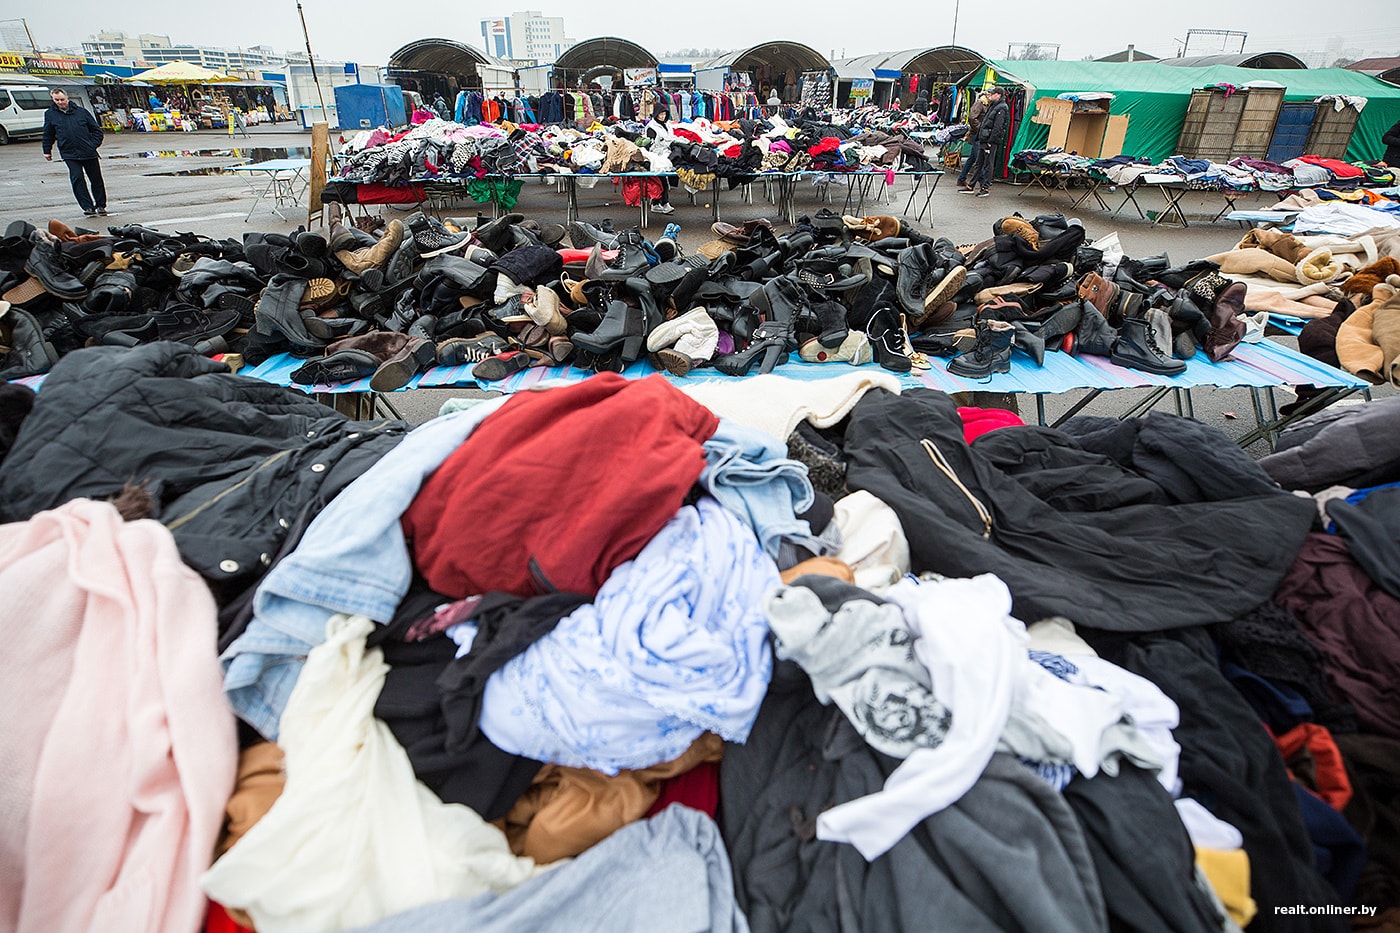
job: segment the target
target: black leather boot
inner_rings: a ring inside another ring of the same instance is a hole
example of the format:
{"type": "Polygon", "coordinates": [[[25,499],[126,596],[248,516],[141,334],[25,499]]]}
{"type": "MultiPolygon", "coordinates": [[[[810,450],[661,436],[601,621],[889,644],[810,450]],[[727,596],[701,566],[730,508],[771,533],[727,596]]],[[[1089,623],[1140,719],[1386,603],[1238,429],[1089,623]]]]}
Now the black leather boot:
{"type": "Polygon", "coordinates": [[[1112,344],[1110,359],[1116,364],[1143,371],[1168,376],[1176,375],[1186,370],[1185,361],[1172,359],[1169,348],[1163,348],[1159,346],[1150,322],[1143,316],[1124,317],[1118,337],[1112,344]]]}
{"type": "Polygon", "coordinates": [[[513,227],[525,219],[524,214],[509,213],[478,226],[474,235],[483,246],[498,254],[502,254],[513,248],[516,244],[513,227]]]}
{"type": "Polygon", "coordinates": [[[1105,318],[1091,303],[1083,302],[1081,309],[1081,317],[1079,325],[1075,330],[1070,352],[1074,355],[1085,354],[1108,357],[1112,355],[1114,342],[1118,335],[1105,318]]]}
{"type": "Polygon", "coordinates": [[[1012,322],[1013,330],[1013,344],[1031,356],[1037,366],[1043,366],[1046,345],[1042,338],[1028,329],[1025,324],[1019,321],[1012,322]]]}
{"type": "Polygon", "coordinates": [[[1076,299],[1057,308],[1036,327],[1036,333],[1047,346],[1058,347],[1066,335],[1074,333],[1079,326],[1082,318],[1084,305],[1083,300],[1076,299]]]}
{"type": "Polygon", "coordinates": [[[630,343],[631,348],[637,350],[634,359],[639,358],[645,346],[645,317],[642,309],[616,299],[610,302],[601,323],[591,333],[575,333],[572,338],[575,346],[600,356],[630,343]]]}
{"type": "Polygon", "coordinates": [[[1012,323],[993,319],[979,319],[975,325],[976,336],[973,349],[949,361],[947,368],[950,373],[966,378],[985,379],[996,373],[1008,372],[1010,368],[1011,347],[1015,332],[1012,323]]]}
{"type": "Polygon", "coordinates": [[[64,269],[61,263],[58,251],[54,243],[36,234],[33,239],[30,254],[24,265],[25,271],[37,278],[46,291],[60,298],[68,300],[82,300],[88,295],[88,288],[76,277],[64,269]]]}
{"type": "Polygon", "coordinates": [[[870,341],[875,362],[888,371],[906,373],[912,371],[912,362],[906,350],[903,331],[900,323],[898,310],[890,306],[880,306],[873,312],[865,329],[870,341]]]}
{"type": "Polygon", "coordinates": [[[788,358],[788,345],[792,338],[791,325],[773,321],[767,321],[759,324],[748,347],[738,352],[717,357],[712,361],[712,365],[728,376],[745,376],[756,362],[761,373],[769,373],[788,358]]]}
{"type": "Polygon", "coordinates": [[[45,340],[40,323],[30,314],[21,308],[6,305],[6,309],[0,312],[0,343],[9,348],[0,358],[0,380],[9,380],[48,372],[59,358],[52,344],[45,340]]]}
{"type": "Polygon", "coordinates": [[[646,337],[665,319],[660,307],[655,287],[644,278],[627,279],[626,287],[637,298],[642,310],[642,325],[640,342],[632,335],[623,343],[622,354],[624,362],[632,363],[644,356],[646,337]]]}
{"type": "Polygon", "coordinates": [[[266,337],[281,336],[295,347],[315,350],[324,347],[327,341],[314,337],[308,332],[299,307],[300,301],[307,287],[306,279],[285,275],[278,275],[273,277],[259,299],[255,314],[255,331],[266,337]]]}

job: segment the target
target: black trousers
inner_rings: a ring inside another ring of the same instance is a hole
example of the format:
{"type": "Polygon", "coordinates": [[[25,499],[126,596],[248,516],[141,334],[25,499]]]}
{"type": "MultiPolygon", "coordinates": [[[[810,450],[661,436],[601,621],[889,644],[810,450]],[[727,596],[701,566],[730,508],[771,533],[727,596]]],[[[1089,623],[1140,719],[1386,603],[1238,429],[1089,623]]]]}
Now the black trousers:
{"type": "Polygon", "coordinates": [[[67,166],[74,195],[79,205],[85,213],[90,213],[96,209],[105,209],[107,202],[107,196],[101,171],[99,158],[82,160],[64,160],[67,166]],[[87,181],[91,181],[91,195],[88,189],[87,181]]]}

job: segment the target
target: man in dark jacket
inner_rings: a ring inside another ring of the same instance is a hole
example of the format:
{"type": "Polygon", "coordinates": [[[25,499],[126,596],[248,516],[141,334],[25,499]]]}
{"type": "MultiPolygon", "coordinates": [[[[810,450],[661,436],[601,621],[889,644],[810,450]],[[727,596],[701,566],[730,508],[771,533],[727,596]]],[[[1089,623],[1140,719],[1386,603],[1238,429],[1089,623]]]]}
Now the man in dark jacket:
{"type": "Polygon", "coordinates": [[[52,105],[45,113],[42,143],[43,154],[46,160],[52,161],[52,149],[57,141],[60,158],[67,164],[74,195],[84,213],[88,217],[107,214],[107,195],[101,171],[98,151],[103,139],[103,132],[90,112],[70,102],[65,90],[55,88],[50,90],[52,105]],[[83,173],[91,183],[91,195],[83,173]]]}
{"type": "Polygon", "coordinates": [[[970,146],[970,154],[963,164],[957,180],[960,193],[975,194],[980,162],[981,151],[978,141],[978,135],[984,118],[990,106],[990,95],[984,92],[976,97],[971,107],[969,117],[969,131],[966,138],[970,146]]]}
{"type": "Polygon", "coordinates": [[[1384,154],[1383,161],[1390,167],[1400,166],[1400,121],[1398,121],[1382,135],[1382,141],[1387,147],[1384,154]]]}
{"type": "Polygon", "coordinates": [[[1003,98],[1003,94],[1000,88],[992,88],[988,93],[990,103],[977,134],[978,158],[978,197],[990,196],[990,181],[996,152],[1000,147],[1005,138],[1009,123],[1009,109],[1003,98]]]}

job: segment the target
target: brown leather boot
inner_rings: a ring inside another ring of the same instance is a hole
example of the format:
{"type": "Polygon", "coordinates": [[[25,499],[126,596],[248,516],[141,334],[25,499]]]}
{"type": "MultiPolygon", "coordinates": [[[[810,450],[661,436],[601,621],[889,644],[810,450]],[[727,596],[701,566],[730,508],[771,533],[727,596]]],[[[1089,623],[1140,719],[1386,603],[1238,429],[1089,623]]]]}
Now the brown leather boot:
{"type": "Polygon", "coordinates": [[[98,233],[91,233],[80,234],[66,223],[52,218],[48,225],[48,232],[62,242],[75,242],[80,243],[103,239],[105,235],[98,233]]]}
{"type": "Polygon", "coordinates": [[[1235,282],[1220,291],[1216,298],[1210,317],[1211,329],[1204,340],[1204,348],[1212,361],[1217,363],[1226,359],[1241,341],[1247,330],[1245,323],[1239,316],[1245,311],[1245,297],[1247,289],[1244,283],[1235,282]]]}
{"type": "Polygon", "coordinates": [[[415,375],[436,364],[436,349],[429,340],[400,333],[377,331],[372,333],[343,338],[327,346],[326,357],[348,350],[366,352],[381,362],[371,376],[370,387],[375,392],[387,392],[403,388],[415,375]]]}
{"type": "Polygon", "coordinates": [[[350,271],[358,275],[372,269],[383,269],[387,264],[401,243],[404,235],[404,227],[401,221],[394,219],[388,225],[383,235],[374,246],[353,250],[340,250],[335,253],[336,258],[350,271]]]}

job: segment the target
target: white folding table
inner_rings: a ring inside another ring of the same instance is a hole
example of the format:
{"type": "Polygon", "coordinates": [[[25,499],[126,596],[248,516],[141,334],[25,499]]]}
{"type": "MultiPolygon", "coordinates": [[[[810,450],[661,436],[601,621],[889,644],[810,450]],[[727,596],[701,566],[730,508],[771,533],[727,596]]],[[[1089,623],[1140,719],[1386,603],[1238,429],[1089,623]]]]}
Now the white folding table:
{"type": "Polygon", "coordinates": [[[256,199],[245,218],[246,224],[259,204],[268,199],[273,200],[272,212],[285,221],[280,209],[285,206],[298,206],[308,187],[309,180],[306,174],[312,161],[306,158],[283,158],[231,167],[230,171],[246,174],[249,185],[256,199]]]}

